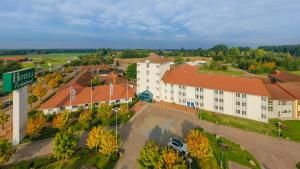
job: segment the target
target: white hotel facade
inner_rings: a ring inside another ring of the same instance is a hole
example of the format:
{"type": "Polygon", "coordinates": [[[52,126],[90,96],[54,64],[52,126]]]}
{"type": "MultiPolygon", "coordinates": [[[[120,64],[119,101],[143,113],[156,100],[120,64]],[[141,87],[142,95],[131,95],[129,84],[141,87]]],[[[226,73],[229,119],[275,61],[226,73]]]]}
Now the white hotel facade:
{"type": "Polygon", "coordinates": [[[137,63],[137,95],[147,90],[153,94],[153,101],[162,101],[186,106],[209,111],[223,114],[245,118],[262,122],[268,122],[268,118],[280,118],[284,119],[297,118],[299,117],[299,107],[297,99],[289,96],[277,95],[282,91],[277,88],[273,92],[274,84],[265,85],[261,79],[256,78],[238,77],[221,75],[201,74],[197,73],[198,68],[187,64],[185,64],[175,67],[171,62],[157,56],[150,56],[146,61],[137,63]]]}

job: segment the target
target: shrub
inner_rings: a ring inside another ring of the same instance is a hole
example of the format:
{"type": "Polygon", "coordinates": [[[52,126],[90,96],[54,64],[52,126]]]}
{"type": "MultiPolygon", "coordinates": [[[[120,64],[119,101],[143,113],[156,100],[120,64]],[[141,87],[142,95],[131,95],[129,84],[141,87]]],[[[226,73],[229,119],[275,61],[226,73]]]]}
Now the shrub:
{"type": "Polygon", "coordinates": [[[4,163],[8,161],[10,156],[13,154],[13,148],[11,143],[6,139],[0,139],[0,164],[4,163]]]}
{"type": "Polygon", "coordinates": [[[54,155],[56,159],[64,159],[68,158],[76,152],[78,146],[79,136],[75,134],[71,128],[68,129],[64,131],[59,131],[61,132],[57,133],[53,141],[54,150],[53,151],[54,155]]]}

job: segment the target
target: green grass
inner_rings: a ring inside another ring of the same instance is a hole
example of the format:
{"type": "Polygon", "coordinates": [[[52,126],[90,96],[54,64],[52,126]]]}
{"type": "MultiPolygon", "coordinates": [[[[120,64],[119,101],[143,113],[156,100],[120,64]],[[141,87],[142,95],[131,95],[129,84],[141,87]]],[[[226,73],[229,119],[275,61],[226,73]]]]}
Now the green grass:
{"type": "Polygon", "coordinates": [[[45,157],[37,158],[32,160],[26,161],[10,166],[5,167],[5,169],[24,169],[31,168],[50,169],[79,169],[84,167],[88,168],[109,169],[114,168],[115,165],[117,160],[115,157],[109,158],[106,156],[102,155],[98,153],[89,152],[89,150],[85,149],[83,149],[79,151],[68,160],[61,160],[57,161],[52,157],[45,157]]]}
{"type": "Polygon", "coordinates": [[[242,71],[224,70],[220,70],[206,69],[199,69],[198,72],[201,73],[207,73],[216,74],[231,75],[239,76],[244,75],[244,72],[242,71]]]}
{"type": "Polygon", "coordinates": [[[22,62],[21,64],[23,68],[29,68],[34,67],[34,66],[33,62],[22,62]]]}
{"type": "Polygon", "coordinates": [[[279,133],[278,132],[278,122],[281,121],[281,123],[287,126],[289,128],[286,130],[281,130],[281,137],[289,139],[293,141],[300,142],[300,121],[296,120],[290,120],[282,121],[278,119],[271,119],[270,118],[269,123],[264,123],[247,119],[240,118],[232,116],[224,115],[216,113],[214,113],[206,111],[201,111],[201,113],[199,113],[199,118],[201,114],[201,119],[209,121],[220,124],[229,126],[246,130],[263,134],[278,137],[279,133]]]}
{"type": "Polygon", "coordinates": [[[235,162],[244,166],[250,167],[251,168],[260,169],[260,166],[257,160],[246,150],[241,148],[241,146],[224,138],[218,137],[217,139],[216,136],[211,134],[207,134],[211,146],[215,156],[218,161],[222,162],[222,166],[223,164],[224,168],[229,168],[229,163],[227,162],[231,161],[235,162]],[[223,151],[223,159],[222,156],[222,151],[219,146],[218,143],[221,141],[229,146],[229,149],[223,151]],[[249,161],[251,161],[255,162],[256,165],[254,166],[253,167],[249,161]]]}
{"type": "Polygon", "coordinates": [[[291,71],[289,72],[300,76],[300,70],[298,71],[291,71]]]}

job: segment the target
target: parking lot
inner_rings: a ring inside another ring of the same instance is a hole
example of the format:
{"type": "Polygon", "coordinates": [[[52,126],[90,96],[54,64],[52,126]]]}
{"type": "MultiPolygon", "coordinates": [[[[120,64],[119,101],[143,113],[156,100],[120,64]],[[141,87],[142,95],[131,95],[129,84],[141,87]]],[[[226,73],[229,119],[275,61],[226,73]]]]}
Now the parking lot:
{"type": "Polygon", "coordinates": [[[170,137],[174,135],[182,137],[191,129],[197,127],[201,127],[208,132],[219,134],[243,146],[252,153],[265,169],[271,169],[294,168],[297,161],[300,161],[300,144],[286,140],[263,135],[238,129],[207,122],[196,119],[194,114],[163,108],[156,105],[146,105],[135,117],[132,121],[120,129],[120,133],[121,137],[124,142],[122,146],[123,154],[117,165],[117,169],[133,169],[137,168],[136,160],[142,147],[143,147],[147,140],[151,139],[163,145],[167,144],[170,137]]]}

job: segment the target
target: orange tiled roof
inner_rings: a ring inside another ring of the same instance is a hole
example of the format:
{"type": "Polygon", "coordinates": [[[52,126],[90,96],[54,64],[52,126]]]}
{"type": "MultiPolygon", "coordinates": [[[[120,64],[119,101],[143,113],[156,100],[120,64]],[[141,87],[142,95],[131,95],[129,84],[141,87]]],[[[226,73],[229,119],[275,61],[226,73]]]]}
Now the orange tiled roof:
{"type": "Polygon", "coordinates": [[[293,96],[286,92],[286,91],[276,84],[265,84],[266,87],[270,94],[270,98],[273,100],[295,100],[295,98],[293,96]]]}
{"type": "Polygon", "coordinates": [[[150,62],[157,63],[162,63],[171,62],[171,60],[162,56],[158,56],[157,54],[153,53],[152,53],[146,58],[145,59],[145,60],[149,60],[150,62]]]}
{"type": "MultiPolygon", "coordinates": [[[[58,92],[52,97],[40,106],[40,109],[45,109],[59,107],[69,106],[70,104],[70,87],[66,88],[64,88],[58,92]]],[[[74,98],[71,103],[73,105],[77,105],[86,104],[90,103],[91,93],[91,89],[90,87],[86,87],[84,88],[74,88],[76,92],[76,94],[74,98]]],[[[109,95],[110,87],[109,85],[106,85],[102,86],[96,86],[93,90],[93,103],[101,101],[108,101],[109,99],[109,95]]],[[[113,84],[113,93],[111,99],[114,100],[125,99],[127,96],[127,89],[126,85],[119,84],[115,84],[114,86],[113,84]]],[[[133,98],[135,93],[133,89],[129,87],[128,88],[128,98],[133,98]]]]}
{"type": "Polygon", "coordinates": [[[269,77],[272,79],[274,79],[279,82],[300,82],[300,76],[287,72],[283,71],[276,71],[275,73],[271,74],[269,74],[269,77]]]}
{"type": "Polygon", "coordinates": [[[268,91],[261,80],[262,79],[256,78],[240,77],[224,75],[202,74],[197,73],[197,67],[186,64],[183,64],[176,68],[170,70],[166,72],[162,79],[166,83],[176,84],[183,85],[213,89],[250,94],[262,96],[270,96],[268,91]]]}
{"type": "Polygon", "coordinates": [[[284,83],[275,83],[280,87],[286,92],[294,97],[294,98],[299,99],[300,99],[300,82],[288,82],[284,83]]]}
{"type": "Polygon", "coordinates": [[[0,60],[13,61],[23,61],[28,59],[25,57],[3,57],[1,58],[0,59],[0,60]]]}

